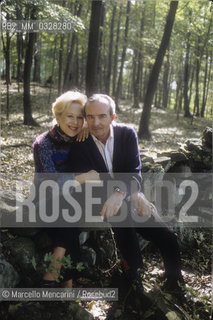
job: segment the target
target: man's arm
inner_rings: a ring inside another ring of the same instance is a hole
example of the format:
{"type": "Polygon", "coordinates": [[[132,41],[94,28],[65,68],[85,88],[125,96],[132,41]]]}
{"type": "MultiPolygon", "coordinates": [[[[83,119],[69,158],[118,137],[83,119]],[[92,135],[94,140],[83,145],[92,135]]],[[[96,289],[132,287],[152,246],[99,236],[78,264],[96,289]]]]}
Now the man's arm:
{"type": "Polygon", "coordinates": [[[126,187],[127,196],[141,189],[142,178],[141,175],[141,165],[140,154],[138,146],[138,141],[136,132],[130,127],[125,126],[121,127],[117,126],[119,127],[115,127],[114,161],[113,165],[114,179],[119,181],[119,180],[125,183],[126,187]]]}
{"type": "Polygon", "coordinates": [[[137,136],[135,132],[132,128],[125,126],[115,126],[114,131],[114,149],[113,172],[114,177],[113,179],[114,185],[110,196],[105,203],[101,211],[101,215],[106,218],[114,215],[118,212],[125,198],[133,193],[138,192],[141,187],[141,182],[142,180],[140,170],[141,172],[141,164],[139,150],[138,145],[137,136]],[[121,184],[123,188],[119,186],[121,184]]]}

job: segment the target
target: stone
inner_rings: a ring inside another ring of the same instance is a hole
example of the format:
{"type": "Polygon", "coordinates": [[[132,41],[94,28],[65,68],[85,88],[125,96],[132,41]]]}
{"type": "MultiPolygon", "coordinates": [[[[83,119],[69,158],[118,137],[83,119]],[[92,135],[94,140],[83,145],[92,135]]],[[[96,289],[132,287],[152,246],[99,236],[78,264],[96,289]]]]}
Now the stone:
{"type": "Polygon", "coordinates": [[[88,265],[89,266],[95,265],[96,261],[96,253],[94,249],[93,248],[85,247],[87,246],[82,246],[81,249],[81,251],[84,262],[86,262],[88,265]]]}
{"type": "Polygon", "coordinates": [[[21,237],[13,239],[12,239],[8,241],[5,245],[6,249],[10,250],[11,260],[13,260],[13,265],[18,265],[23,272],[27,274],[30,274],[31,272],[35,272],[32,265],[32,258],[35,257],[35,247],[34,242],[30,239],[28,238],[21,237]]]}
{"type": "Polygon", "coordinates": [[[38,228],[11,228],[10,231],[12,234],[23,237],[27,237],[31,238],[35,236],[38,232],[39,234],[40,229],[38,228]]]}
{"type": "Polygon", "coordinates": [[[14,215],[17,203],[16,204],[16,199],[21,202],[22,200],[23,202],[23,197],[22,195],[17,193],[14,191],[9,191],[5,190],[7,191],[1,191],[0,194],[0,214],[1,226],[6,227],[8,226],[6,225],[4,225],[4,216],[9,215],[14,215]]]}
{"type": "Polygon", "coordinates": [[[5,259],[3,256],[0,256],[0,288],[11,288],[16,287],[20,280],[20,278],[17,272],[13,266],[7,261],[5,259]]]}
{"type": "Polygon", "coordinates": [[[171,152],[166,152],[158,153],[157,156],[159,157],[163,157],[165,156],[171,158],[171,161],[174,162],[184,162],[188,160],[186,156],[183,152],[173,151],[169,151],[171,152]]]}
{"type": "Polygon", "coordinates": [[[200,139],[196,138],[197,139],[190,139],[186,141],[186,149],[189,151],[194,151],[198,153],[202,152],[202,141],[200,139]]]}
{"type": "Polygon", "coordinates": [[[154,159],[153,158],[148,156],[144,154],[140,154],[142,163],[148,162],[149,163],[154,163],[154,159]]]}
{"type": "Polygon", "coordinates": [[[15,306],[16,307],[12,306],[9,309],[10,320],[24,320],[28,319],[35,320],[48,320],[48,311],[44,309],[44,306],[40,305],[42,304],[38,302],[38,303],[35,302],[27,303],[26,302],[21,304],[20,303],[15,306]]]}
{"type": "Polygon", "coordinates": [[[163,156],[165,157],[160,157],[154,160],[155,164],[160,164],[163,168],[167,168],[170,164],[171,166],[171,158],[169,157],[167,157],[163,156]]]}
{"type": "Polygon", "coordinates": [[[146,163],[142,163],[142,165],[141,172],[144,173],[149,171],[151,167],[150,163],[148,162],[144,162],[146,163]]]}
{"type": "MultiPolygon", "coordinates": [[[[42,302],[26,302],[20,303],[14,306],[12,304],[9,309],[10,320],[24,320],[28,319],[35,320],[59,320],[57,319],[64,320],[74,320],[79,319],[75,315],[81,307],[76,302],[76,310],[72,310],[69,306],[73,302],[49,301],[42,302]]],[[[81,319],[90,320],[94,318],[89,317],[87,318],[85,317],[81,319]]]]}
{"type": "Polygon", "coordinates": [[[137,234],[140,248],[142,252],[148,245],[149,243],[149,241],[145,240],[140,234],[137,234]]]}
{"type": "MultiPolygon", "coordinates": [[[[26,231],[18,231],[16,217],[16,211],[21,204],[22,204],[25,199],[25,197],[21,194],[14,191],[11,191],[5,190],[0,192],[0,217],[1,225],[3,228],[10,227],[15,227],[18,233],[26,231]]],[[[27,206],[24,206],[23,211],[23,216],[28,218],[29,215],[27,206]]],[[[35,229],[30,231],[27,231],[29,237],[29,232],[33,231],[33,233],[38,231],[34,228],[35,229]]],[[[20,225],[23,226],[23,223],[20,225]]]]}
{"type": "Polygon", "coordinates": [[[207,128],[203,131],[202,138],[203,145],[204,143],[207,147],[212,148],[212,133],[213,129],[209,127],[205,127],[207,128]]]}
{"type": "Polygon", "coordinates": [[[88,231],[84,231],[80,233],[79,238],[80,245],[82,245],[88,240],[90,235],[88,231]]]}
{"type": "Polygon", "coordinates": [[[74,319],[77,320],[94,320],[94,317],[86,310],[80,307],[76,302],[72,302],[71,304],[70,302],[69,309],[73,315],[74,319]]]}
{"type": "Polygon", "coordinates": [[[188,165],[180,163],[174,163],[176,164],[172,167],[171,168],[168,173],[178,173],[180,174],[179,177],[190,177],[192,174],[191,168],[188,165]]]}

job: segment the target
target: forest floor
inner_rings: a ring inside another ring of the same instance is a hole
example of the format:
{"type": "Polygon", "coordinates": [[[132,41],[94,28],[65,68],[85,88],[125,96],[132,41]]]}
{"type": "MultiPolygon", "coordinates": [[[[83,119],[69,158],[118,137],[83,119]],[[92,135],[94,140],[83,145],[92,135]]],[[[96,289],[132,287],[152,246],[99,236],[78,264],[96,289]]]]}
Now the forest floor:
{"type": "MultiPolygon", "coordinates": [[[[32,85],[32,104],[33,116],[40,126],[36,127],[23,125],[22,88],[19,93],[15,83],[10,86],[10,113],[9,120],[6,119],[6,87],[2,84],[1,89],[2,93],[1,128],[1,190],[17,190],[27,196],[31,185],[34,171],[33,164],[32,144],[36,136],[49,129],[52,125],[51,103],[48,104],[49,96],[49,89],[45,87],[41,87],[36,85],[32,85]]],[[[207,320],[207,314],[210,310],[212,289],[211,284],[211,253],[212,249],[211,238],[211,233],[204,230],[194,230],[195,246],[183,252],[183,273],[188,289],[187,297],[188,301],[185,307],[192,320],[207,320]]],[[[159,152],[166,151],[177,150],[188,138],[199,138],[206,126],[212,126],[212,120],[200,118],[188,119],[184,118],[181,113],[178,120],[175,111],[152,108],[150,128],[152,135],[152,141],[139,141],[140,151],[155,158],[159,152]]],[[[134,127],[137,132],[142,109],[132,109],[130,101],[123,101],[121,104],[121,112],[118,114],[117,121],[125,123],[134,127]]],[[[151,284],[155,282],[155,275],[159,273],[162,266],[160,258],[158,254],[151,254],[145,251],[145,265],[147,270],[144,277],[151,284]]],[[[85,306],[93,314],[96,319],[106,320],[107,308],[111,307],[109,303],[104,305],[96,304],[85,306]]],[[[53,90],[51,94],[51,102],[55,99],[57,93],[53,90]]]]}

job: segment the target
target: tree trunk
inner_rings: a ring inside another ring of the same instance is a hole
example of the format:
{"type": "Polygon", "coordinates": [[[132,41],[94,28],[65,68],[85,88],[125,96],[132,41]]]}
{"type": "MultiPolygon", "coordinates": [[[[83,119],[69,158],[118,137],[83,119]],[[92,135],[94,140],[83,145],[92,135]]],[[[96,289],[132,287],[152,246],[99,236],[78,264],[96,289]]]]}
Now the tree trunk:
{"type": "Polygon", "coordinates": [[[206,83],[207,84],[208,68],[208,50],[206,50],[206,55],[205,70],[204,74],[203,89],[203,94],[202,101],[201,114],[200,112],[201,117],[204,117],[205,108],[206,104],[206,91],[207,87],[206,83]]]}
{"type": "Polygon", "coordinates": [[[6,76],[7,94],[7,109],[6,107],[7,112],[6,117],[7,115],[7,120],[9,120],[10,111],[9,98],[9,87],[11,83],[10,74],[10,49],[11,37],[10,37],[8,32],[7,31],[6,38],[6,47],[5,51],[6,67],[6,76]]]}
{"type": "MultiPolygon", "coordinates": [[[[206,107],[206,104],[208,96],[209,90],[209,86],[211,82],[212,78],[212,63],[210,63],[209,71],[208,74],[206,88],[206,92],[204,98],[204,105],[203,118],[204,116],[205,111],[206,107]]],[[[210,61],[212,61],[213,55],[213,51],[212,54],[210,58],[210,61]]],[[[209,110],[206,110],[206,114],[208,111],[209,110]]]]}
{"type": "Polygon", "coordinates": [[[78,37],[76,40],[76,45],[75,60],[75,76],[74,85],[77,87],[79,87],[79,48],[78,37]]]}
{"type": "Polygon", "coordinates": [[[22,82],[23,80],[23,62],[22,64],[23,56],[23,38],[21,33],[17,33],[17,55],[18,59],[17,68],[17,76],[18,88],[18,92],[20,91],[19,82],[22,82]]]}
{"type": "Polygon", "coordinates": [[[147,68],[145,68],[144,73],[142,85],[141,100],[143,101],[143,105],[144,103],[145,98],[147,83],[147,75],[148,71],[147,68]]]}
{"type": "Polygon", "coordinates": [[[109,50],[108,59],[108,66],[106,78],[106,92],[109,96],[110,92],[110,83],[112,67],[112,56],[113,50],[114,32],[114,28],[116,12],[116,8],[117,8],[115,3],[113,3],[113,9],[111,21],[110,36],[109,50]]]}
{"type": "Polygon", "coordinates": [[[184,117],[191,117],[191,114],[189,108],[188,88],[189,76],[189,62],[190,44],[190,33],[187,33],[187,39],[186,56],[185,60],[184,75],[184,117]]]}
{"type": "MultiPolygon", "coordinates": [[[[2,38],[3,48],[4,56],[6,63],[6,78],[7,94],[6,111],[6,116],[8,121],[9,119],[10,110],[9,97],[9,87],[11,83],[10,74],[10,51],[11,37],[9,34],[9,32],[7,32],[6,35],[6,43],[5,45],[3,34],[1,34],[2,38]]],[[[7,20],[11,19],[10,18],[9,14],[7,14],[7,20]]]]}
{"type": "MultiPolygon", "coordinates": [[[[30,86],[31,72],[33,56],[34,51],[34,47],[36,36],[34,32],[30,33],[26,35],[28,36],[27,41],[25,41],[26,48],[25,55],[24,71],[24,75],[23,90],[24,88],[23,97],[24,117],[24,124],[27,125],[31,125],[38,126],[37,122],[33,119],[32,114],[31,100],[30,93],[30,86]]],[[[33,6],[30,17],[33,20],[37,19],[36,18],[37,9],[36,6],[33,6]]]]}
{"type": "Polygon", "coordinates": [[[64,34],[61,34],[60,37],[60,44],[59,55],[59,59],[58,76],[58,96],[61,95],[62,91],[62,78],[63,62],[63,58],[64,42],[64,34]]]}
{"type": "MultiPolygon", "coordinates": [[[[181,92],[182,84],[182,70],[179,70],[177,80],[176,94],[175,103],[174,109],[177,113],[178,115],[179,101],[179,97],[181,92]]],[[[178,116],[179,118],[179,115],[178,116]]]]}
{"type": "Polygon", "coordinates": [[[168,104],[169,88],[168,80],[169,76],[169,66],[170,68],[169,59],[169,51],[167,55],[167,60],[164,65],[163,83],[163,105],[162,105],[164,109],[166,109],[168,104]]]}
{"type": "Polygon", "coordinates": [[[72,81],[72,61],[74,50],[75,45],[76,41],[76,33],[73,33],[71,43],[71,47],[67,57],[66,67],[65,72],[64,79],[63,92],[69,90],[71,81],[72,81]]]}
{"type": "Polygon", "coordinates": [[[57,35],[55,36],[54,47],[53,53],[52,64],[52,69],[50,78],[53,80],[50,82],[49,92],[48,101],[48,106],[50,103],[51,98],[53,83],[54,85],[54,78],[55,78],[54,74],[55,66],[56,56],[57,40],[57,35]]]}
{"type": "Polygon", "coordinates": [[[105,86],[105,72],[106,60],[105,62],[106,57],[105,52],[106,52],[105,47],[105,42],[103,46],[104,24],[106,11],[105,9],[105,5],[103,2],[103,5],[101,13],[101,20],[99,30],[99,39],[97,64],[97,80],[96,78],[97,84],[97,91],[103,92],[104,91],[103,87],[105,86]],[[103,51],[103,55],[102,53],[103,51]]]}
{"type": "Polygon", "coordinates": [[[100,1],[92,1],[92,9],[90,21],[90,29],[89,33],[88,52],[87,58],[86,77],[86,94],[89,96],[95,92],[97,91],[97,65],[98,61],[99,41],[100,29],[101,21],[101,17],[103,8],[103,4],[102,0],[100,1]]]}
{"type": "Polygon", "coordinates": [[[10,39],[8,32],[7,34],[7,40],[6,47],[7,45],[6,54],[6,77],[7,93],[7,120],[9,120],[10,111],[9,96],[9,87],[11,83],[10,76],[10,43],[11,37],[10,39]]]}
{"type": "Polygon", "coordinates": [[[86,72],[85,74],[86,68],[86,58],[85,60],[86,55],[86,51],[84,45],[81,45],[81,53],[82,51],[81,58],[81,69],[80,67],[81,71],[80,76],[81,76],[80,81],[80,86],[83,87],[84,87],[84,81],[86,77],[86,72]]]}
{"type": "MultiPolygon", "coordinates": [[[[142,69],[142,45],[140,45],[140,46],[136,53],[137,61],[138,59],[136,66],[137,64],[137,68],[135,73],[136,77],[134,82],[133,83],[133,87],[134,99],[133,108],[139,108],[140,94],[140,84],[142,69]]],[[[139,39],[141,39],[143,38],[143,34],[145,21],[145,9],[143,9],[142,14],[140,29],[139,39]]]]}
{"type": "Polygon", "coordinates": [[[33,32],[28,34],[28,40],[26,43],[25,63],[24,64],[24,81],[23,85],[24,89],[23,99],[24,109],[24,124],[27,125],[38,125],[32,116],[31,100],[30,95],[30,80],[31,70],[33,57],[35,38],[35,32],[34,34],[33,32]]]}
{"type": "Polygon", "coordinates": [[[35,47],[34,62],[34,66],[33,81],[36,82],[40,83],[41,82],[40,73],[40,67],[41,59],[40,50],[39,37],[39,33],[36,33],[35,36],[35,47]]]}
{"type": "Polygon", "coordinates": [[[118,51],[120,36],[120,27],[122,11],[122,6],[120,6],[120,9],[119,14],[117,27],[116,34],[116,42],[114,56],[113,73],[113,95],[115,98],[116,92],[116,85],[118,64],[118,51]]]}
{"type": "Polygon", "coordinates": [[[191,79],[190,80],[189,91],[188,104],[190,105],[192,94],[193,90],[192,86],[193,88],[194,73],[194,67],[191,72],[191,77],[190,75],[191,79]]]}
{"type": "Polygon", "coordinates": [[[196,65],[195,82],[195,93],[194,110],[194,114],[196,114],[196,116],[199,116],[200,111],[199,110],[199,82],[200,66],[201,62],[200,57],[200,49],[199,45],[200,41],[200,39],[198,36],[197,50],[196,61],[196,65]]]}
{"type": "MultiPolygon", "coordinates": [[[[22,62],[24,58],[24,44],[23,37],[22,33],[19,33],[18,31],[17,36],[16,46],[17,48],[17,56],[18,60],[17,67],[17,78],[18,88],[18,92],[20,92],[20,82],[23,82],[23,62],[22,62]]],[[[17,20],[22,20],[23,18],[21,9],[17,6],[16,7],[16,14],[17,20]]]]}
{"type": "MultiPolygon", "coordinates": [[[[58,96],[61,95],[62,91],[62,79],[63,63],[63,59],[64,43],[64,34],[61,34],[60,37],[60,43],[59,54],[59,58],[58,75],[58,96]]],[[[62,5],[62,7],[65,7],[66,3],[66,0],[63,0],[62,5]]]]}
{"type": "Polygon", "coordinates": [[[162,40],[157,55],[155,62],[150,75],[147,89],[144,104],[144,106],[140,122],[138,135],[140,138],[147,139],[151,139],[151,134],[149,130],[149,122],[151,114],[151,107],[153,99],[156,89],[159,75],[160,71],[166,51],[168,47],[170,39],[176,12],[178,5],[178,1],[173,1],[170,3],[170,7],[166,23],[162,40]]]}
{"type": "Polygon", "coordinates": [[[131,1],[128,0],[126,14],[125,32],[124,38],[124,42],[121,59],[121,63],[119,75],[116,92],[115,101],[117,108],[118,112],[119,110],[119,108],[118,103],[121,91],[122,84],[122,80],[124,64],[126,55],[127,43],[128,34],[129,22],[130,11],[131,5],[131,1]]]}
{"type": "Polygon", "coordinates": [[[209,35],[211,29],[212,21],[212,15],[211,17],[206,35],[206,36],[203,42],[203,44],[201,47],[201,40],[200,36],[198,36],[197,51],[196,71],[196,90],[195,97],[194,110],[194,114],[196,111],[196,116],[199,116],[200,112],[199,107],[199,79],[201,63],[205,47],[206,47],[208,41],[209,35]]]}
{"type": "MultiPolygon", "coordinates": [[[[66,91],[70,89],[73,75],[72,74],[72,61],[76,43],[77,38],[77,34],[75,31],[72,35],[72,37],[70,49],[67,57],[65,73],[64,78],[63,91],[66,91]]],[[[78,5],[78,0],[76,0],[75,7],[75,14],[79,17],[80,17],[82,8],[82,4],[79,4],[79,8],[78,5]],[[78,9],[76,8],[78,7],[78,9]]]]}

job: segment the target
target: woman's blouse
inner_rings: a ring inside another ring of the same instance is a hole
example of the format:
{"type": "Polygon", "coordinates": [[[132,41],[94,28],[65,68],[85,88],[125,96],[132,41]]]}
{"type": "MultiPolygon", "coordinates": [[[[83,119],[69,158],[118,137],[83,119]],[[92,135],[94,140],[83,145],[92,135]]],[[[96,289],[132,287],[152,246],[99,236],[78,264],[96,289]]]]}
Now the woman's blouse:
{"type": "MultiPolygon", "coordinates": [[[[34,161],[35,169],[35,182],[43,180],[41,173],[46,174],[44,173],[53,174],[49,176],[56,180],[57,180],[60,186],[61,187],[64,182],[68,180],[68,173],[66,173],[66,169],[68,157],[70,153],[72,145],[76,141],[76,137],[68,137],[57,125],[48,131],[38,136],[33,144],[34,161]]],[[[69,179],[74,179],[74,174],[70,175],[69,173],[69,179]]]]}

